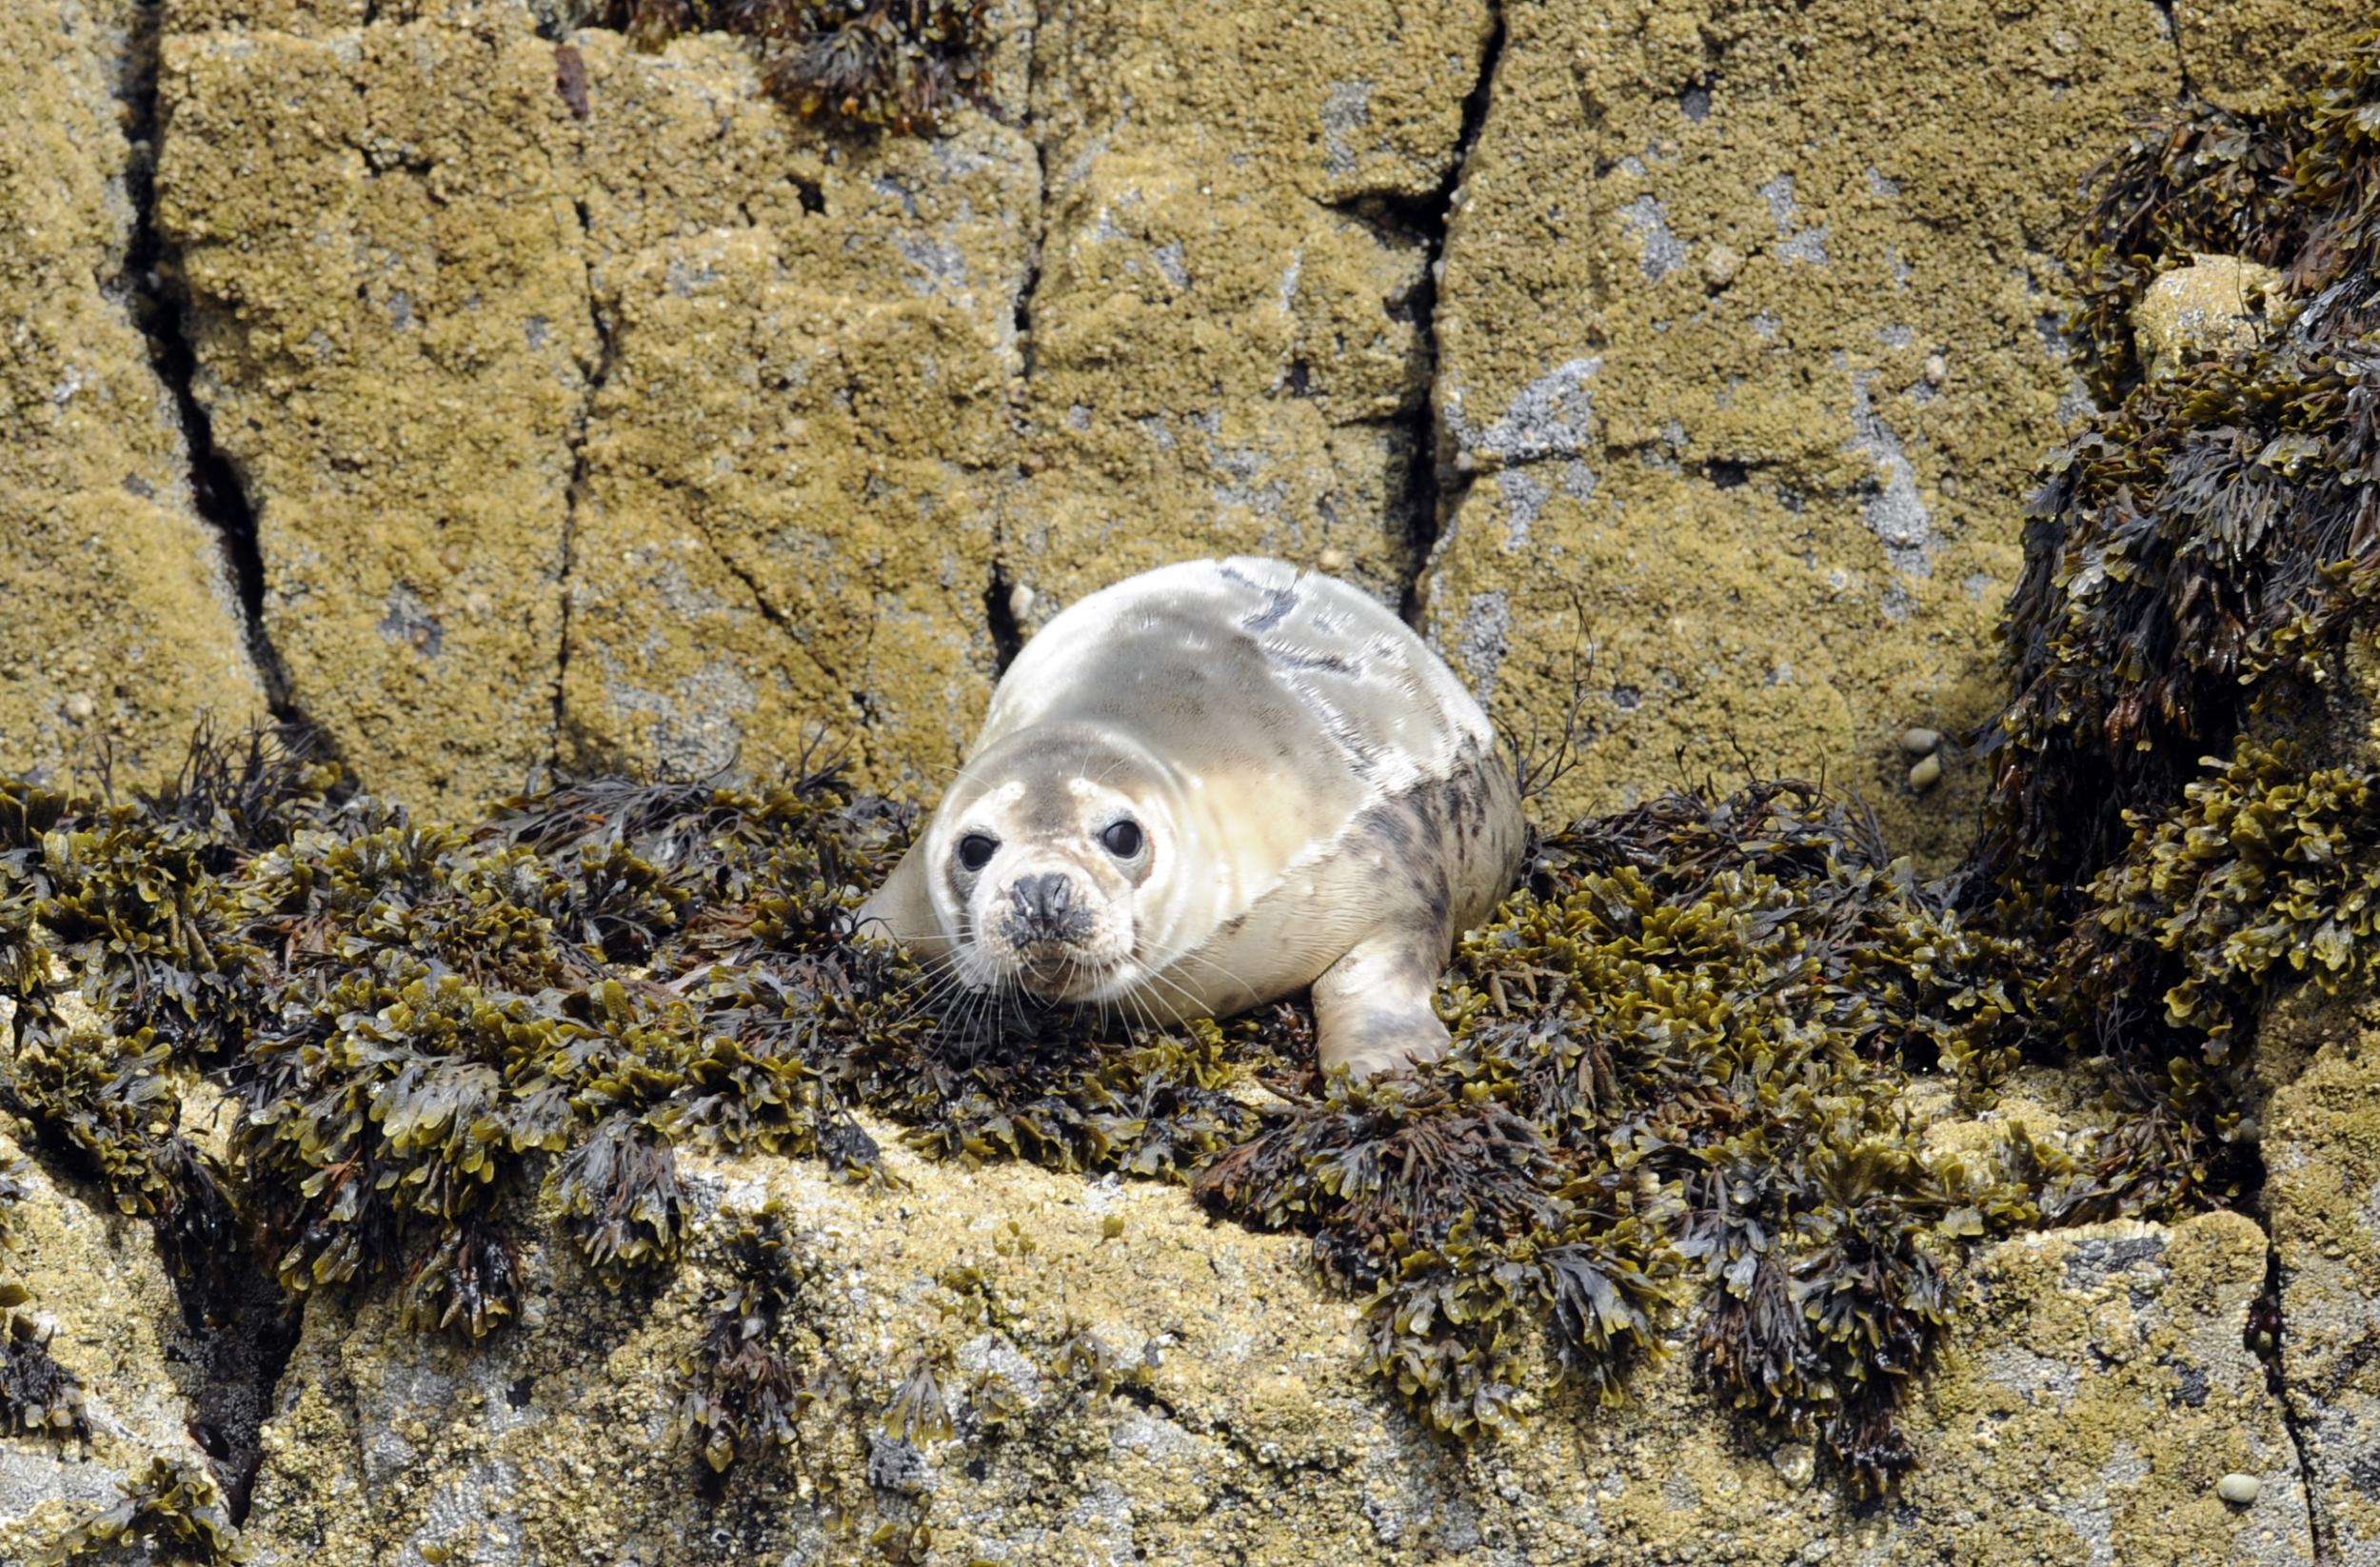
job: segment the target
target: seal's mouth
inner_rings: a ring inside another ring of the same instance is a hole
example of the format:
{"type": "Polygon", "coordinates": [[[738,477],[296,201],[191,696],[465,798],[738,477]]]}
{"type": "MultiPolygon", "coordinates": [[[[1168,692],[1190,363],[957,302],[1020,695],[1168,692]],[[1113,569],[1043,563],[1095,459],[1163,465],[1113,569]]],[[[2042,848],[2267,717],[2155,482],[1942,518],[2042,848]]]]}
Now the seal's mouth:
{"type": "Polygon", "coordinates": [[[1046,1002],[1077,1001],[1094,992],[1107,966],[1071,941],[1055,940],[1030,942],[1015,948],[1015,976],[1024,989],[1046,1002]]]}

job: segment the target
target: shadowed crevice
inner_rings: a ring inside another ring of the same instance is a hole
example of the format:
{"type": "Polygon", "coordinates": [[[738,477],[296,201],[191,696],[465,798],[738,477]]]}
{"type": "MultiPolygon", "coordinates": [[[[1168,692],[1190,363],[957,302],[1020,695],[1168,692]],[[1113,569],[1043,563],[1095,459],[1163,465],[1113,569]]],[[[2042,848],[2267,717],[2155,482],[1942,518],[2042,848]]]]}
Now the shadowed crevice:
{"type": "Polygon", "coordinates": [[[240,616],[245,645],[275,723],[293,736],[303,736],[317,753],[339,760],[329,736],[307,719],[296,700],[286,665],[271,640],[265,618],[266,579],[257,507],[236,465],[215,443],[210,412],[195,390],[199,361],[189,328],[191,306],[177,254],[157,225],[156,171],[167,127],[160,108],[157,67],[160,20],[157,10],[145,5],[132,12],[136,31],[127,41],[126,71],[119,87],[129,110],[126,133],[134,150],[125,177],[134,215],[123,277],[129,315],[145,338],[151,367],[171,401],[188,454],[188,486],[193,510],[217,539],[240,616]]]}
{"type": "Polygon", "coordinates": [[[1430,197],[1398,204],[1394,215],[1423,237],[1427,257],[1421,279],[1408,304],[1424,349],[1424,394],[1411,415],[1412,451],[1405,496],[1411,564],[1398,608],[1408,625],[1419,625],[1421,581],[1437,550],[1450,508],[1458,498],[1458,484],[1450,469],[1453,449],[1438,396],[1440,357],[1437,317],[1448,234],[1456,202],[1485,123],[1509,32],[1503,5],[1491,7],[1491,27],[1472,87],[1465,97],[1455,151],[1438,188],[1430,197]]]}
{"type": "MultiPolygon", "coordinates": [[[[1029,387],[1035,371],[1035,313],[1050,219],[1049,148],[1035,123],[1033,110],[1039,24],[1037,12],[1035,30],[1023,52],[1024,84],[1020,110],[1012,125],[1033,149],[1037,167],[1035,208],[1030,220],[1022,277],[1019,284],[1013,317],[1021,387],[1029,387]]],[[[992,570],[984,597],[984,629],[994,651],[993,680],[1003,674],[1021,645],[1022,633],[1013,608],[1012,591],[1019,575],[1009,558],[1008,506],[1000,506],[993,520],[992,570]]],[[[1021,448],[1026,444],[1029,396],[1019,396],[1015,430],[1021,448]]],[[[1029,487],[1035,469],[1021,451],[1016,481],[1020,496],[1029,487]]]]}
{"type": "Polygon", "coordinates": [[[1003,675],[1021,648],[1022,637],[1013,600],[1014,585],[1003,567],[995,565],[984,596],[986,623],[996,652],[995,676],[1003,675]]]}
{"type": "Polygon", "coordinates": [[[2264,1364],[2269,1391],[2277,1402],[2280,1418],[2297,1460],[2298,1481],[2304,1494],[2316,1567],[2331,1567],[2342,1560],[2327,1498],[2318,1478],[2294,1392],[2286,1380],[2284,1348],[2288,1328],[2283,1269],[2276,1246],[2270,1240],[2273,1227],[2269,1215],[2259,1216],[2268,1237],[2267,1279],[2264,1291],[2252,1308],[2244,1335],[2245,1344],[2264,1364]]]}
{"type": "Polygon", "coordinates": [[[559,601],[558,636],[553,680],[550,743],[547,759],[548,776],[560,775],[565,733],[567,676],[571,650],[573,596],[579,514],[587,502],[590,465],[589,446],[598,403],[608,383],[616,353],[614,330],[594,285],[592,219],[584,199],[572,203],[580,232],[588,317],[598,346],[597,360],[586,378],[569,445],[572,461],[562,524],[560,570],[556,585],[559,601]]]}

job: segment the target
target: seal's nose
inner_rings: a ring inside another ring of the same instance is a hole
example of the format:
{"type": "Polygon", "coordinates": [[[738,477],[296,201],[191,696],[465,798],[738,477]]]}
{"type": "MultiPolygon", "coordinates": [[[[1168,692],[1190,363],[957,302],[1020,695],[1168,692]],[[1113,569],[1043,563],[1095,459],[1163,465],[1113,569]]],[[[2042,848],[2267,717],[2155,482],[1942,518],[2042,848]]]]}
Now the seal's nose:
{"type": "Polygon", "coordinates": [[[1061,871],[1019,877],[1010,886],[1014,917],[1021,934],[1029,940],[1055,940],[1071,934],[1078,922],[1074,917],[1071,879],[1061,871]]]}

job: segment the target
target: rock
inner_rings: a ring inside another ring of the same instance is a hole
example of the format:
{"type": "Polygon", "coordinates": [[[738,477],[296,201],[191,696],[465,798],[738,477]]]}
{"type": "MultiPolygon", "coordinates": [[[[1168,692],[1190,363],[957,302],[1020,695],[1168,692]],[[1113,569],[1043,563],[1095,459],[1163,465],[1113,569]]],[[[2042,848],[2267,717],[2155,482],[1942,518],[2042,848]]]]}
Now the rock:
{"type": "Polygon", "coordinates": [[[159,227],[180,254],[199,369],[195,389],[255,506],[264,565],[264,621],[299,707],[371,784],[436,810],[519,786],[532,765],[552,760],[573,448],[602,349],[590,312],[565,110],[554,90],[552,48],[531,34],[526,11],[493,6],[451,26],[400,22],[307,36],[265,28],[195,31],[208,6],[178,11],[163,51],[159,227]]]}
{"type": "Polygon", "coordinates": [[[2267,330],[2267,296],[2278,297],[2281,277],[2272,268],[2232,257],[2201,255],[2189,266],[2164,272],[2144,291],[2132,314],[2137,353],[2151,378],[2171,377],[2183,364],[2222,356],[2254,343],[2267,330]]]}
{"type": "MultiPolygon", "coordinates": [[[[2050,258],[2073,218],[2067,194],[2136,110],[2171,103],[2182,84],[2154,8],[2054,0],[2011,18],[1978,0],[1893,10],[1832,0],[1773,15],[1719,5],[1514,5],[1478,142],[1449,225],[1437,320],[1448,521],[1421,591],[1426,629],[1504,717],[1560,715],[1591,652],[1595,743],[1546,806],[1554,814],[1614,805],[1676,764],[1724,771],[1755,735],[1760,768],[1868,780],[1893,842],[1954,856],[1972,811],[1913,808],[1869,739],[1923,716],[1960,731],[1979,724],[2003,698],[1994,623],[2021,556],[2020,520],[2005,499],[2025,489],[2034,454],[2054,443],[2072,371],[2056,330],[2063,273],[2050,258]],[[1718,245],[1745,257],[1725,291],[1712,295],[1701,268],[1718,245]],[[1960,375],[1929,377],[1929,357],[1954,354],[1960,375]],[[1986,145],[2023,145],[2024,157],[1983,156],[1986,145]]],[[[1979,769],[1950,785],[1962,808],[1984,787],[1979,769]]]]}
{"type": "Polygon", "coordinates": [[[1347,578],[1398,604],[1434,525],[1425,494],[1433,236],[1415,209],[1434,208],[1454,166],[1465,101],[1482,67],[1494,17],[1482,0],[1413,7],[1361,0],[1323,12],[1297,6],[1192,7],[1153,27],[1140,6],[1094,0],[1046,10],[1037,31],[1034,119],[1050,182],[1024,409],[1031,438],[1048,464],[1013,501],[1003,548],[1041,587],[1037,621],[1126,573],[1190,555],[1253,549],[1305,563],[1337,548],[1347,578]]]}
{"type": "Polygon", "coordinates": [[[833,139],[764,96],[750,55],[724,35],[688,38],[651,57],[599,30],[572,43],[589,111],[582,120],[556,89],[556,50],[517,6],[382,6],[371,27],[336,5],[280,17],[296,31],[237,26],[238,8],[192,6],[168,50],[164,227],[186,254],[206,402],[262,501],[268,617],[299,704],[377,787],[433,807],[463,808],[548,764],[767,772],[825,734],[871,783],[944,774],[980,715],[994,652],[984,611],[1000,488],[1017,462],[1009,395],[1021,362],[1016,322],[1041,202],[1032,143],[984,114],[952,137],[833,139]],[[276,135],[290,115],[320,134],[276,135]]]}
{"type": "Polygon", "coordinates": [[[1925,755],[1910,767],[1907,777],[1910,787],[1920,792],[1930,790],[1941,782],[1945,770],[1940,757],[1937,753],[1925,755]]]}
{"type": "Polygon", "coordinates": [[[2319,83],[2324,64],[2343,57],[2350,45],[2372,30],[2372,10],[2360,0],[2178,0],[2172,10],[2181,58],[2193,90],[2219,108],[2250,113],[2271,110],[2319,83]]]}
{"type": "Polygon", "coordinates": [[[134,0],[33,0],[10,10],[10,30],[22,41],[0,57],[0,595],[10,606],[0,624],[0,766],[20,775],[91,770],[109,745],[120,785],[170,773],[200,713],[236,729],[267,712],[223,543],[193,502],[190,453],[171,389],[158,372],[145,329],[162,327],[148,307],[136,200],[149,185],[146,66],[154,43],[154,10],[134,0]]]}
{"type": "Polygon", "coordinates": [[[1912,1409],[1920,1466],[1889,1510],[1847,1509],[1835,1477],[1773,1458],[1696,1386],[1684,1352],[1635,1378],[1636,1409],[1599,1412],[1577,1393],[1551,1393],[1517,1436],[1470,1445],[1427,1437],[1358,1368],[1354,1303],[1317,1285],[1302,1239],[1210,1222],[1179,1189],[992,1165],[970,1169],[922,1162],[886,1140],[902,1190],[837,1185],[815,1164],[764,1158],[690,1161],[704,1216],[684,1269],[616,1296],[599,1287],[548,1230],[524,1232],[530,1312],[473,1353],[402,1331],[386,1298],[315,1300],[285,1382],[248,1532],[263,1561],[345,1567],[444,1550],[456,1564],[579,1559],[704,1562],[838,1559],[881,1527],[932,1548],[927,1560],[1370,1560],[1615,1559],[1777,1562],[1815,1540],[1851,1559],[2308,1562],[2311,1553],[2287,1431],[2237,1323],[2264,1280],[2264,1236],[2239,1217],[2100,1226],[2008,1241],[1976,1254],[1968,1313],[1912,1409]],[[798,1340],[850,1379],[804,1417],[802,1451],[740,1465],[716,1503],[698,1497],[687,1446],[667,1434],[679,1370],[721,1288],[719,1232],[772,1200],[782,1205],[805,1271],[798,1340]],[[934,1368],[955,1434],[885,1429],[893,1391],[921,1363],[934,1368]],[[2248,1517],[2224,1510],[2211,1488],[2233,1469],[2266,1477],[2266,1500],[2248,1517]],[[1092,1339],[1121,1380],[1105,1395],[1068,1353],[1092,1339]]]}
{"type": "Polygon", "coordinates": [[[16,1309],[49,1329],[48,1351],[83,1386],[89,1441],[0,1429],[0,1561],[26,1562],[65,1529],[115,1500],[128,1482],[159,1458],[207,1474],[207,1459],[189,1433],[202,1409],[210,1351],[187,1324],[173,1282],[145,1221],[124,1218],[30,1156],[21,1127],[0,1114],[0,1166],[25,1192],[0,1215],[9,1246],[0,1274],[27,1287],[30,1299],[16,1309]]]}
{"type": "Polygon", "coordinates": [[[2281,1300],[2280,1363],[2306,1458],[2317,1528],[2341,1567],[2380,1564],[2380,1495],[2375,1495],[2373,1457],[2380,1450],[2380,1037],[2353,1000],[2322,1001],[2308,988],[2270,1012],[2257,1045],[2257,1071],[2275,1086],[2264,1116],[2261,1139],[2281,1300]]]}
{"type": "Polygon", "coordinates": [[[561,756],[572,767],[625,762],[697,773],[795,755],[821,724],[873,782],[939,781],[955,765],[980,720],[996,658],[989,617],[1000,506],[1019,463],[1011,399],[1022,363],[1017,320],[1040,203],[1040,166],[1023,133],[977,115],[953,136],[827,143],[764,96],[746,53],[725,38],[684,39],[660,57],[636,54],[614,33],[580,36],[592,111],[584,129],[585,239],[607,364],[584,437],[585,481],[573,520],[561,756]]]}
{"type": "Polygon", "coordinates": [[[1913,727],[1904,731],[1900,743],[1904,753],[1916,758],[1927,757],[1939,750],[1943,740],[1940,731],[1925,727],[1913,727]]]}

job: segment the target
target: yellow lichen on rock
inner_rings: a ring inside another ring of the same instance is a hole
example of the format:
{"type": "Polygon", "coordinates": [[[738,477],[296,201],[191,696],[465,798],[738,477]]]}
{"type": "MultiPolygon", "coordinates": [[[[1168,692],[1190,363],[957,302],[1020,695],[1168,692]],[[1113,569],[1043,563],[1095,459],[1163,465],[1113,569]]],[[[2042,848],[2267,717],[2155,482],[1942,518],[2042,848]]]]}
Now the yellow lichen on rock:
{"type": "Polygon", "coordinates": [[[207,1458],[191,1435],[207,1377],[209,1348],[186,1321],[174,1286],[146,1222],[112,1213],[27,1156],[33,1141],[14,1120],[0,1114],[0,1170],[24,1189],[21,1198],[5,1203],[5,1276],[25,1286],[31,1298],[14,1311],[42,1325],[49,1355],[83,1387],[88,1436],[31,1434],[0,1427],[0,1561],[28,1562],[63,1531],[113,1502],[128,1483],[158,1458],[204,1474],[207,1458]]]}
{"type": "Polygon", "coordinates": [[[608,355],[583,442],[585,477],[573,517],[563,762],[700,771],[793,755],[819,727],[853,747],[860,777],[932,789],[956,763],[987,700],[995,653],[986,617],[1000,495],[1015,478],[1013,384],[1021,365],[1014,311],[1026,277],[1040,171],[1029,141],[979,116],[950,137],[826,145],[763,95],[750,61],[724,37],[682,39],[661,57],[635,55],[614,34],[583,34],[588,114],[583,125],[586,238],[608,355]]]}
{"type": "Polygon", "coordinates": [[[383,27],[310,38],[266,30],[170,36],[165,43],[160,226],[180,249],[200,370],[197,391],[212,413],[216,440],[248,481],[265,565],[264,620],[302,711],[374,780],[424,802],[465,802],[513,784],[550,755],[572,437],[598,356],[568,175],[556,155],[568,117],[555,94],[553,51],[518,17],[494,10],[471,25],[383,27]]]}
{"type": "Polygon", "coordinates": [[[2170,10],[2178,32],[2181,56],[2192,89],[2210,102],[2228,110],[2256,112],[2279,107],[2318,83],[2324,65],[2336,59],[2374,24],[2372,10],[2362,0],[2175,0],[2170,10]]]}
{"type": "Polygon", "coordinates": [[[189,454],[171,393],[154,367],[142,322],[148,280],[137,274],[135,188],[147,181],[148,148],[131,101],[145,67],[140,8],[129,0],[31,0],[9,20],[18,37],[55,42],[0,50],[0,750],[16,772],[92,770],[106,748],[126,782],[169,770],[200,713],[237,727],[265,714],[265,691],[249,660],[224,545],[192,503],[189,454]]]}
{"type": "Polygon", "coordinates": [[[456,1564],[574,1556],[680,1561],[868,1560],[877,1530],[918,1545],[923,1561],[1461,1561],[1525,1552],[1537,1559],[1774,1563],[1802,1552],[1975,1562],[2279,1563],[2309,1560],[2304,1501],[2279,1410],[2237,1328],[2265,1274],[2262,1233],[2239,1217],[2099,1226],[2007,1241],[1978,1254],[1968,1279],[1979,1303],[1912,1414],[1923,1462],[1890,1508],[1854,1509],[1787,1435],[1755,1442],[1696,1386],[1683,1353],[1636,1377],[1636,1408],[1597,1412],[1580,1394],[1548,1396],[1515,1436],[1467,1444],[1430,1438],[1361,1372],[1355,1304],[1315,1281],[1300,1240],[1213,1224],[1176,1188],[998,1165],[969,1169],[923,1161],[887,1141],[897,1189],[841,1185],[815,1164],[760,1157],[688,1163],[704,1212],[688,1265],[655,1294],[602,1290],[558,1236],[539,1230],[525,1248],[530,1289],[526,1323],[468,1352],[403,1329],[387,1298],[313,1305],[271,1429],[249,1535],[267,1551],[342,1567],[435,1547],[456,1564]],[[796,1452],[742,1458],[716,1502],[700,1498],[692,1447],[667,1431],[685,1356],[720,1292],[712,1236],[775,1202],[806,1279],[795,1330],[803,1355],[838,1368],[837,1390],[808,1409],[796,1452]],[[886,1429],[896,1388],[923,1365],[952,1421],[950,1435],[886,1429]],[[2215,1480],[2233,1469],[2265,1477],[2260,1501],[2241,1514],[2214,1498],[2215,1480]]]}
{"type": "Polygon", "coordinates": [[[2298,1418],[2317,1530],[2336,1562],[2380,1560],[2380,1497],[2374,1497],[2374,1454],[2380,1454],[2380,1371],[2371,1347],[2380,1340],[2380,1306],[2373,1281],[2380,1279],[2380,1023],[2367,1000],[2321,998],[2309,987],[2274,1009],[2258,1042],[2258,1073],[2273,1084],[2261,1137],[2269,1173],[2267,1195],[2285,1311],[2279,1345],[2284,1381],[2298,1418]]]}
{"type": "Polygon", "coordinates": [[[1429,380],[1432,236],[1438,192],[1456,159],[1465,100],[1480,70],[1493,18],[1478,0],[1402,7],[1368,0],[1323,14],[1297,7],[1208,7],[1159,11],[1127,2],[1054,7],[1038,29],[1033,112],[1050,179],[1025,412],[1031,482],[1014,497],[1003,528],[1010,575],[1032,590],[1027,628],[1090,590],[1152,565],[1207,554],[1259,550],[1312,566],[1324,560],[1392,604],[1399,603],[1432,523],[1419,430],[1429,380]]]}
{"type": "Polygon", "coordinates": [[[1918,799],[1895,742],[1914,724],[1962,737],[1991,713],[1999,690],[1994,624],[2018,563],[2021,494],[2036,453],[2053,442],[2073,379],[2057,329],[2069,193],[2132,112],[2171,102],[2180,81],[2154,9],[2107,0],[2054,0],[2009,17],[1984,4],[1870,6],[1840,1],[1787,10],[1728,3],[1508,7],[1509,40],[1447,236],[1437,389],[1453,511],[1424,588],[1427,628],[1506,716],[1560,714],[1585,653],[1593,652],[1592,746],[1554,813],[1604,804],[1687,769],[1823,772],[1874,798],[1894,842],[1949,853],[1972,814],[1983,768],[1946,753],[1942,784],[1918,799]]]}

